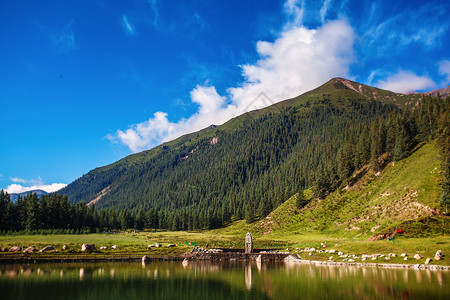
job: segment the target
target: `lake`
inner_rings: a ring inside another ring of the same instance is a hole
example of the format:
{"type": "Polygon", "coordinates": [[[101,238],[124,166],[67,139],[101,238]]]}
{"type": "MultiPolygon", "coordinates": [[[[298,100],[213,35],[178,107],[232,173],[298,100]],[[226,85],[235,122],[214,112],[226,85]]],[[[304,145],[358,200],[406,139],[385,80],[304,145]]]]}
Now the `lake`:
{"type": "Polygon", "coordinates": [[[228,262],[224,263],[192,262],[184,268],[181,262],[155,262],[144,264],[133,262],[115,262],[113,263],[56,263],[21,265],[0,265],[0,299],[118,299],[297,299],[450,299],[449,271],[398,269],[391,269],[345,266],[320,266],[290,263],[284,263],[228,262]]]}

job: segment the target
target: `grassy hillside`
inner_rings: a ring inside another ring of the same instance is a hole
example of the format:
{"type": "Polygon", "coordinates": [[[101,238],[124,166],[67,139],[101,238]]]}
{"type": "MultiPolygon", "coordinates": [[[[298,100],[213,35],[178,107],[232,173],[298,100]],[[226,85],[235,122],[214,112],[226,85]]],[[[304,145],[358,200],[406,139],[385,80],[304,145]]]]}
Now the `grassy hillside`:
{"type": "MultiPolygon", "coordinates": [[[[324,235],[342,237],[357,237],[366,238],[383,233],[392,233],[396,229],[402,229],[406,232],[407,236],[420,237],[435,235],[450,235],[450,218],[439,215],[442,208],[439,206],[440,184],[441,179],[439,154],[435,143],[425,143],[416,148],[412,155],[398,162],[390,162],[380,173],[375,174],[366,167],[354,173],[357,177],[362,171],[363,177],[350,186],[346,186],[332,193],[323,199],[313,199],[303,210],[296,207],[296,194],[277,208],[263,220],[249,225],[240,223],[227,228],[227,232],[239,232],[249,231],[254,232],[259,236],[273,237],[291,235],[324,235]]],[[[307,198],[312,196],[307,193],[307,198]]]]}

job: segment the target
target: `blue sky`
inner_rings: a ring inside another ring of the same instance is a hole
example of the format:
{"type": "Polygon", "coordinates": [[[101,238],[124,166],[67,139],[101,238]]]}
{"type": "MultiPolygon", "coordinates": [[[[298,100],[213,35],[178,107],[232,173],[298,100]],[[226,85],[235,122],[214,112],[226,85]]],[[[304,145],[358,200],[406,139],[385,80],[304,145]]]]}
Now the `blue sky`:
{"type": "Polygon", "coordinates": [[[188,1],[150,0],[108,1],[66,1],[62,0],[28,1],[2,0],[0,4],[0,139],[0,187],[14,193],[37,187],[52,192],[97,167],[112,163],[129,154],[147,149],[186,133],[198,130],[212,124],[221,124],[240,113],[266,105],[255,100],[263,92],[274,102],[298,95],[317,86],[338,75],[364,83],[399,92],[424,91],[447,86],[450,82],[450,25],[448,1],[364,1],[358,0],[288,1],[216,1],[210,0],[188,1]]]}

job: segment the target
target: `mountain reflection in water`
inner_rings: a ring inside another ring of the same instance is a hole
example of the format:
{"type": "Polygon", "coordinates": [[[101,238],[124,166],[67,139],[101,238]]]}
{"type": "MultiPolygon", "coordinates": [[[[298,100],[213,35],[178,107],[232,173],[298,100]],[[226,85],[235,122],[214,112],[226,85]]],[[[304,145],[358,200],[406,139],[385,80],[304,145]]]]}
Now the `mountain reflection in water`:
{"type": "Polygon", "coordinates": [[[450,272],[444,271],[368,268],[345,266],[320,266],[291,263],[272,264],[251,262],[231,262],[223,263],[201,262],[191,262],[184,266],[181,262],[116,263],[77,263],[14,265],[0,265],[0,289],[3,299],[81,299],[136,299],[145,298],[168,299],[359,299],[422,299],[426,297],[432,299],[450,299],[450,290],[445,284],[449,278],[450,272]]]}

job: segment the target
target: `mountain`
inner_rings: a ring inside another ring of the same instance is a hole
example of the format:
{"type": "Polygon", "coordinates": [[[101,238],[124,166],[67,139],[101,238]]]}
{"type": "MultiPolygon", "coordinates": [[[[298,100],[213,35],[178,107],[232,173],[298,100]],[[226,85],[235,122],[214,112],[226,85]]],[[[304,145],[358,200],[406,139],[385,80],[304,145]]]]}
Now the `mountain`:
{"type": "Polygon", "coordinates": [[[441,97],[445,97],[449,95],[450,93],[450,86],[448,86],[445,88],[439,89],[427,92],[424,94],[430,95],[434,97],[435,97],[439,94],[441,97]]]}
{"type": "Polygon", "coordinates": [[[303,189],[312,188],[315,197],[322,198],[342,185],[353,171],[372,161],[375,170],[379,168],[378,156],[387,150],[395,160],[403,159],[418,141],[432,135],[436,129],[438,114],[447,107],[445,103],[433,102],[421,94],[405,95],[379,89],[341,78],[334,78],[314,90],[259,110],[252,111],[232,119],[221,126],[211,126],[198,132],[186,135],[150,150],[128,156],[115,163],[92,170],[60,191],[73,202],[83,202],[101,208],[126,209],[136,214],[149,212],[158,220],[160,228],[181,229],[208,228],[220,227],[234,220],[244,218],[249,222],[267,215],[285,201],[303,189]],[[414,114],[404,112],[414,107],[414,114]]]}
{"type": "Polygon", "coordinates": [[[36,190],[33,190],[20,193],[14,193],[10,194],[10,197],[11,201],[16,202],[16,201],[20,195],[21,198],[29,194],[36,193],[39,198],[43,195],[47,195],[48,193],[42,190],[38,190],[40,189],[36,190]]]}

